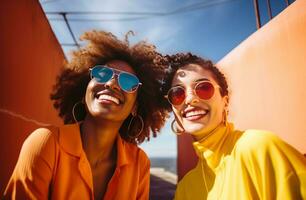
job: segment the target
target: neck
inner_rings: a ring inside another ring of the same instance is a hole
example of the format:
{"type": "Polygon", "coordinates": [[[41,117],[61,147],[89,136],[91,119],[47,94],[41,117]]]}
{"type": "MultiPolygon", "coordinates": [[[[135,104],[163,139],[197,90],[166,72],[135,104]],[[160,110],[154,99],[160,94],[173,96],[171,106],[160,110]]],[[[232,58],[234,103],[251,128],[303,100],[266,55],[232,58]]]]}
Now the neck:
{"type": "Polygon", "coordinates": [[[82,145],[88,159],[91,165],[94,166],[103,161],[111,161],[116,159],[116,139],[118,136],[120,127],[122,124],[122,122],[117,122],[102,120],[98,121],[91,119],[88,115],[83,122],[81,126],[81,131],[82,145]]]}

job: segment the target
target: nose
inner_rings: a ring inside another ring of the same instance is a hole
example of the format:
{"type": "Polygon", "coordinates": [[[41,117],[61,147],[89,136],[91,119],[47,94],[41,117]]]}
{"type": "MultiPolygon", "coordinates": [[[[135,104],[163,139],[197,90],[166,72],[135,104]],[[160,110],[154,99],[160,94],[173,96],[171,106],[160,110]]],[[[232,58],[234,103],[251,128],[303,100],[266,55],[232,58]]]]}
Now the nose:
{"type": "Polygon", "coordinates": [[[192,105],[199,102],[198,96],[194,94],[193,89],[189,88],[186,89],[186,93],[185,96],[186,94],[185,104],[187,105],[189,105],[187,104],[192,105]]]}
{"type": "Polygon", "coordinates": [[[120,88],[116,77],[115,76],[113,77],[108,81],[105,83],[105,88],[109,89],[110,87],[110,89],[120,91],[120,88]]]}

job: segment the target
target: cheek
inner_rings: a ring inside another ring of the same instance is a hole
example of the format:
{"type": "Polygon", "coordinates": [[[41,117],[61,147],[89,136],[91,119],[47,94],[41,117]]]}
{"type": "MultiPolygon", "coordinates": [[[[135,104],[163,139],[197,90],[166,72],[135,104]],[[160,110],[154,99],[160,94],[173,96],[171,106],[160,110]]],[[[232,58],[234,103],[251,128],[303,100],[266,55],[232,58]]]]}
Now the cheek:
{"type": "Polygon", "coordinates": [[[88,103],[89,103],[89,102],[94,94],[93,89],[95,87],[95,83],[91,80],[88,84],[86,89],[85,96],[85,102],[88,103]]]}
{"type": "Polygon", "coordinates": [[[220,102],[217,103],[213,105],[213,112],[214,110],[213,115],[218,119],[222,119],[223,115],[223,114],[225,107],[224,103],[220,101],[220,102]]]}
{"type": "Polygon", "coordinates": [[[134,93],[125,95],[126,103],[125,101],[125,106],[130,108],[132,109],[137,99],[137,93],[133,94],[134,93]]]}
{"type": "Polygon", "coordinates": [[[91,90],[92,86],[89,84],[91,83],[89,83],[86,89],[85,98],[85,102],[87,106],[90,102],[91,100],[92,88],[91,90]]]}

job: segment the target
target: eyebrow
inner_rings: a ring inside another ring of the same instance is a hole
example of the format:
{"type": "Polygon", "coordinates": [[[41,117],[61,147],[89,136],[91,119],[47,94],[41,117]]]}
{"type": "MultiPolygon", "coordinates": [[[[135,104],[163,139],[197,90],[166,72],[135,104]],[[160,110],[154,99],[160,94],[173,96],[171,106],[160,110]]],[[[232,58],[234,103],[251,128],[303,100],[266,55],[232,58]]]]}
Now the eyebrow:
{"type": "Polygon", "coordinates": [[[211,81],[207,78],[202,78],[195,81],[197,83],[203,81],[211,81]]]}
{"type": "MultiPolygon", "coordinates": [[[[197,80],[193,82],[196,83],[203,81],[211,81],[207,78],[199,78],[201,79],[197,79],[197,80]]],[[[183,84],[181,83],[179,84],[174,85],[171,87],[183,86],[183,84]]]]}
{"type": "Polygon", "coordinates": [[[173,85],[172,87],[182,86],[182,84],[175,84],[177,85],[173,85]]]}

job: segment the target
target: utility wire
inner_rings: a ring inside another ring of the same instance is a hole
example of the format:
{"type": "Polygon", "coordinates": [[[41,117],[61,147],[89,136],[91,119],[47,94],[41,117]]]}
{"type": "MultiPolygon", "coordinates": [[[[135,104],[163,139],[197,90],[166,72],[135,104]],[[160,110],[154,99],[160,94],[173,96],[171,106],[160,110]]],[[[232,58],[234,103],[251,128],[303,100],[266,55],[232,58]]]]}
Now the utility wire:
{"type": "MultiPolygon", "coordinates": [[[[90,12],[86,11],[80,12],[82,11],[74,12],[46,12],[47,15],[57,15],[61,13],[66,13],[66,15],[90,15],[94,14],[105,15],[138,15],[138,17],[116,18],[118,19],[78,19],[68,18],[69,21],[131,21],[142,20],[151,18],[156,17],[160,17],[179,14],[193,11],[197,10],[201,10],[206,8],[234,1],[238,1],[236,0],[220,0],[211,2],[204,1],[206,2],[200,2],[178,8],[171,11],[165,12],[108,12],[96,11],[90,12]]],[[[49,20],[60,21],[64,20],[62,19],[55,19],[49,18],[49,20]]]]}
{"type": "Polygon", "coordinates": [[[188,12],[205,9],[205,8],[214,6],[234,1],[237,1],[235,0],[214,0],[216,1],[211,1],[199,2],[188,5],[186,5],[168,12],[121,12],[99,11],[94,11],[90,12],[86,11],[58,12],[44,12],[48,15],[60,15],[64,18],[60,19],[56,19],[48,18],[50,20],[58,21],[62,21],[64,20],[73,40],[74,44],[60,44],[63,46],[76,46],[80,49],[80,45],[75,37],[74,33],[73,32],[69,23],[69,21],[92,21],[90,22],[97,21],[106,21],[110,22],[115,21],[130,21],[143,20],[151,18],[167,16],[171,15],[175,15],[188,12]],[[114,19],[75,19],[69,18],[66,16],[71,15],[94,15],[92,14],[107,15],[124,15],[137,16],[135,17],[130,17],[114,19]]]}
{"type": "Polygon", "coordinates": [[[71,35],[74,42],[79,49],[80,47],[80,45],[78,43],[76,38],[75,37],[70,25],[68,21],[65,13],[62,14],[68,29],[71,35]]]}
{"type": "MultiPolygon", "coordinates": [[[[69,21],[74,22],[96,22],[94,21],[101,22],[107,22],[124,21],[134,21],[146,19],[150,18],[152,17],[146,16],[144,17],[133,17],[125,18],[109,19],[74,19],[68,18],[69,21]]],[[[63,21],[63,19],[60,19],[48,18],[49,20],[56,21],[63,21]]]]}

